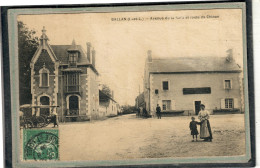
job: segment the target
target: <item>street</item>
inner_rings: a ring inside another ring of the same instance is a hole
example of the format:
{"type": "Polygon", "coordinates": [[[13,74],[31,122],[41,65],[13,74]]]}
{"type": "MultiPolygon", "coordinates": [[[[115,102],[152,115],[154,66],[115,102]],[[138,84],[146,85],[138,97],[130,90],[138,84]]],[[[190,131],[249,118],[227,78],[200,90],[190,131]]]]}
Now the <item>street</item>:
{"type": "Polygon", "coordinates": [[[244,118],[244,114],[211,115],[210,119],[213,136],[213,142],[204,142],[198,138],[199,142],[192,142],[192,137],[189,128],[190,116],[163,117],[159,120],[155,118],[144,119],[135,117],[135,114],[130,114],[128,115],[120,116],[101,121],[82,122],[72,123],[60,123],[59,127],[60,137],[60,160],[64,161],[75,160],[108,160],[125,159],[148,158],[178,157],[221,156],[233,156],[245,154],[245,141],[244,118]]]}

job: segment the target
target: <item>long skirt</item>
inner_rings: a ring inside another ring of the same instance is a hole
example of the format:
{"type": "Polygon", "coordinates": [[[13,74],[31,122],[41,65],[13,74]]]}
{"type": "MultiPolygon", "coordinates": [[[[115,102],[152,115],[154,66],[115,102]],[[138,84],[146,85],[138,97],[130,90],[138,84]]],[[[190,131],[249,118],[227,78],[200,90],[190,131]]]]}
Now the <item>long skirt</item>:
{"type": "Polygon", "coordinates": [[[200,138],[203,139],[213,139],[211,129],[209,120],[205,120],[201,122],[200,129],[200,138]]]}

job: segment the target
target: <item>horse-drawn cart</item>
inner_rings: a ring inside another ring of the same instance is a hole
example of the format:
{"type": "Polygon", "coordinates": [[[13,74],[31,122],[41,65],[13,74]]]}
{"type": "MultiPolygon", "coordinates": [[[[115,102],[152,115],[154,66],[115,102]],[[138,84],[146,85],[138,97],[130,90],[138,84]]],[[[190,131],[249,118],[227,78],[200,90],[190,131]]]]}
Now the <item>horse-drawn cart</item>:
{"type": "Polygon", "coordinates": [[[56,108],[59,106],[33,106],[29,104],[28,105],[24,105],[20,106],[20,128],[26,128],[24,129],[31,128],[42,128],[47,126],[52,122],[53,118],[53,116],[52,116],[54,108],[56,108]],[[41,113],[41,109],[48,109],[47,113],[41,113]]]}

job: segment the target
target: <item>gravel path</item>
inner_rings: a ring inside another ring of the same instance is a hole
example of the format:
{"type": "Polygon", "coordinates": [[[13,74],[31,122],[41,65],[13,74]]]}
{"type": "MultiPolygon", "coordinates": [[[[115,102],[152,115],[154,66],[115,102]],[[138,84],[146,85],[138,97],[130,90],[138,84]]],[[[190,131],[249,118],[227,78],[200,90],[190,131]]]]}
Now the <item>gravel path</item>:
{"type": "Polygon", "coordinates": [[[191,142],[192,138],[189,129],[190,116],[165,117],[160,120],[154,118],[144,119],[137,118],[132,114],[111,118],[106,120],[80,123],[72,123],[60,124],[59,128],[60,132],[60,160],[112,160],[123,159],[146,158],[176,157],[209,156],[224,156],[245,155],[245,140],[244,119],[244,115],[240,114],[216,115],[212,115],[210,119],[213,135],[213,142],[202,142],[201,140],[197,142],[191,142]]]}

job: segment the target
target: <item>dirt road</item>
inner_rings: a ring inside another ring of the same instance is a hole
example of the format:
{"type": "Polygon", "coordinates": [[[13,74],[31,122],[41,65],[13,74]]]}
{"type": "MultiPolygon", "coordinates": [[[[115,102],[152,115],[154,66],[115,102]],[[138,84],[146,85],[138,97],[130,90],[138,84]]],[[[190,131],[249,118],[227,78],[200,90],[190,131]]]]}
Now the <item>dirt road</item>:
{"type": "Polygon", "coordinates": [[[79,123],[72,123],[60,124],[59,128],[60,132],[60,160],[107,160],[122,159],[145,158],[178,157],[205,156],[228,156],[241,155],[245,154],[245,140],[244,119],[244,115],[240,114],[232,114],[228,115],[212,115],[210,119],[213,135],[213,142],[191,142],[192,138],[189,129],[190,116],[166,117],[159,120],[154,118],[144,119],[136,118],[135,115],[128,115],[112,118],[102,121],[98,121],[79,123]]]}

